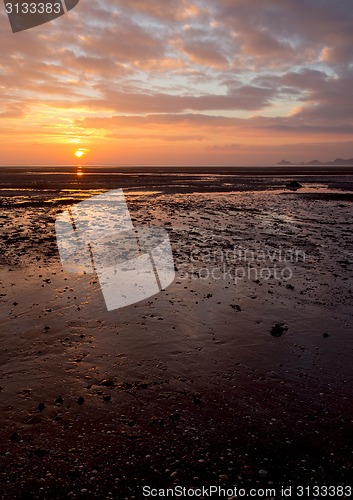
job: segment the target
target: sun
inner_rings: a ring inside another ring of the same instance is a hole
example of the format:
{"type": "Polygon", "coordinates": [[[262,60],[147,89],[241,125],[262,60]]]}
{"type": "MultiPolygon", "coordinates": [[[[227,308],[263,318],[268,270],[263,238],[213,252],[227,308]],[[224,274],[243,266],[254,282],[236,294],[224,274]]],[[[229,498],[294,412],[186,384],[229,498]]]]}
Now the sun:
{"type": "Polygon", "coordinates": [[[81,158],[86,154],[87,150],[85,149],[79,149],[74,153],[77,158],[81,158]]]}

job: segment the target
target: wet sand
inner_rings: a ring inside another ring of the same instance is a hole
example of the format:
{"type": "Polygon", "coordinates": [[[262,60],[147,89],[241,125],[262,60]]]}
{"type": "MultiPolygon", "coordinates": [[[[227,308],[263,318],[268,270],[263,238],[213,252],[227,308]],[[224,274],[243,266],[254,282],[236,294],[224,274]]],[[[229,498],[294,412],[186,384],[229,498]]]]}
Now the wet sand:
{"type": "Polygon", "coordinates": [[[343,485],[351,483],[353,460],[352,454],[353,254],[352,224],[353,172],[294,171],[270,170],[249,173],[232,169],[179,170],[105,171],[85,168],[82,177],[69,169],[43,174],[34,169],[0,170],[0,316],[1,320],[0,381],[1,434],[0,455],[0,492],[3,499],[30,498],[142,498],[142,485],[163,487],[220,485],[224,487],[266,488],[293,485],[343,485]],[[55,216],[66,207],[103,191],[123,187],[134,223],[165,227],[169,232],[178,274],[172,286],[144,302],[107,313],[96,277],[68,275],[61,268],[54,233],[55,216]],[[285,185],[294,178],[304,186],[297,191],[288,190],[285,185]]]}

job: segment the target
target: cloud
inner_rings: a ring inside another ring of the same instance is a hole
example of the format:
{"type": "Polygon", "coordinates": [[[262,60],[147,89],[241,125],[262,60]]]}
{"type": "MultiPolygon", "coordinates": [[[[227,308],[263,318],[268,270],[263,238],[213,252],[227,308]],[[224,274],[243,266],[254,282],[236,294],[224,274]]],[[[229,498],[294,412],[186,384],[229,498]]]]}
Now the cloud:
{"type": "MultiPolygon", "coordinates": [[[[270,105],[270,99],[276,94],[273,89],[251,86],[241,86],[224,95],[216,95],[208,94],[195,96],[191,95],[177,95],[161,93],[152,94],[144,93],[135,93],[123,92],[112,90],[105,85],[101,92],[105,98],[93,102],[94,105],[98,105],[102,108],[113,109],[120,113],[178,113],[190,111],[231,110],[257,110],[270,105]]],[[[90,101],[85,101],[85,105],[90,105],[90,101]]]]}
{"type": "Polygon", "coordinates": [[[322,0],[269,0],[265,2],[258,0],[219,0],[215,17],[228,31],[232,31],[241,43],[244,57],[254,57],[258,64],[264,62],[271,65],[271,60],[274,56],[276,63],[283,67],[287,67],[296,63],[316,63],[323,49],[328,48],[327,57],[334,64],[344,62],[351,62],[353,53],[353,35],[352,30],[353,12],[350,0],[338,0],[334,2],[322,0]]]}
{"type": "Polygon", "coordinates": [[[106,141],[111,148],[115,141],[152,141],[158,157],[158,136],[163,144],[198,143],[200,147],[226,150],[241,143],[243,155],[249,142],[269,145],[311,142],[339,144],[339,137],[353,139],[353,12],[351,0],[216,0],[147,1],[139,0],[103,0],[99,2],[81,2],[70,13],[55,21],[29,31],[13,35],[5,15],[0,16],[0,42],[3,48],[0,60],[0,119],[2,124],[0,143],[5,144],[9,135],[22,141],[33,136],[39,141],[51,140],[59,146],[75,140],[100,145],[106,141]]]}
{"type": "Polygon", "coordinates": [[[25,116],[26,112],[25,108],[22,106],[16,103],[10,103],[10,102],[5,105],[6,106],[0,107],[0,120],[5,119],[19,119],[25,116]]]}

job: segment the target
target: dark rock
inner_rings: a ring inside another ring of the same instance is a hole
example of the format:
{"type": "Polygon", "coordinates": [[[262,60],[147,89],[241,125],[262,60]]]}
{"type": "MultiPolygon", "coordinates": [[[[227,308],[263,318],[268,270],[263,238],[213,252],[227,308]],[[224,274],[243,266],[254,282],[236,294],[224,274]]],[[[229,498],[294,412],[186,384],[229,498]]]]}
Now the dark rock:
{"type": "Polygon", "coordinates": [[[10,436],[10,439],[13,441],[18,442],[19,440],[19,436],[17,432],[13,432],[10,436]]]}
{"type": "Polygon", "coordinates": [[[303,187],[298,181],[294,180],[290,182],[286,185],[287,188],[294,189],[299,189],[303,187]]]}
{"type": "Polygon", "coordinates": [[[280,337],[288,331],[288,326],[283,323],[275,323],[271,329],[271,331],[270,332],[273,337],[280,337]]]}
{"type": "Polygon", "coordinates": [[[43,403],[40,403],[37,408],[41,413],[46,407],[47,406],[43,403]]]}
{"type": "Polygon", "coordinates": [[[199,394],[192,394],[193,403],[197,405],[200,405],[201,403],[201,398],[199,394]]]}
{"type": "Polygon", "coordinates": [[[323,336],[323,338],[327,338],[331,336],[327,333],[324,333],[323,336]]]}
{"type": "Polygon", "coordinates": [[[77,400],[77,402],[79,405],[83,405],[85,401],[83,397],[79,397],[77,400]]]}
{"type": "Polygon", "coordinates": [[[55,401],[55,404],[58,405],[62,405],[63,403],[63,399],[60,395],[55,401]]]}

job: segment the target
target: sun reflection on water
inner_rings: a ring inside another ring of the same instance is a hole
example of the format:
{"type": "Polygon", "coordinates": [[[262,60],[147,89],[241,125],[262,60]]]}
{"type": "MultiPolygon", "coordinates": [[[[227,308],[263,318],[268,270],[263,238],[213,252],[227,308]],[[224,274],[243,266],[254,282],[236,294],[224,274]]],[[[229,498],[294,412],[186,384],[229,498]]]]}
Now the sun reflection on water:
{"type": "Polygon", "coordinates": [[[76,176],[81,177],[84,175],[83,168],[83,166],[82,165],[78,165],[76,169],[76,176]]]}

